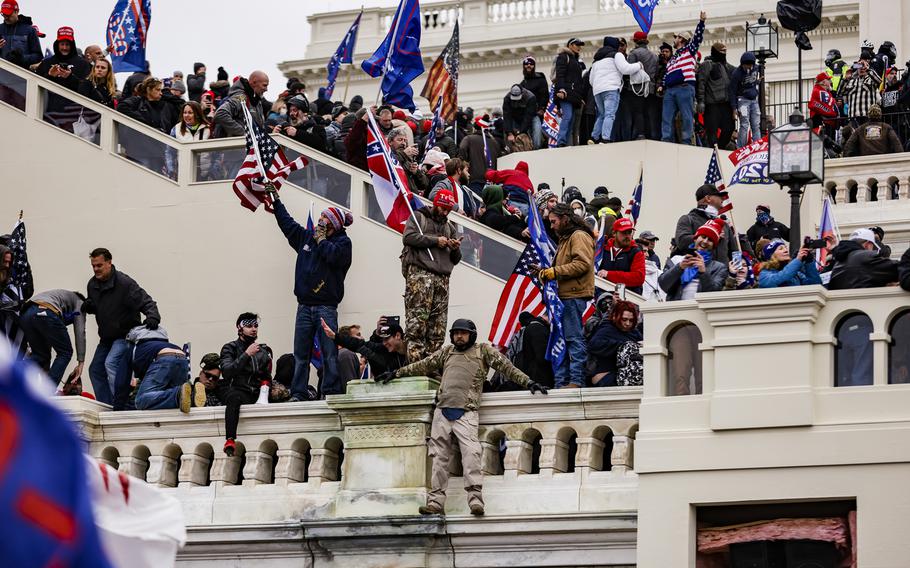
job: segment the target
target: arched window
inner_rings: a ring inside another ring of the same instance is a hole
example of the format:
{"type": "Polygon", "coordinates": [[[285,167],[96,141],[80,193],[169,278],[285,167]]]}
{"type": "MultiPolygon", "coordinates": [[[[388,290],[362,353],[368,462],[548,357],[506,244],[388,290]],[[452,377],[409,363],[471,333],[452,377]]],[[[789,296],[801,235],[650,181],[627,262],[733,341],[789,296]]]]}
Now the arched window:
{"type": "Polygon", "coordinates": [[[873,346],[869,336],[873,330],[872,320],[865,313],[854,313],[844,318],[838,323],[835,333],[837,344],[835,351],[835,386],[848,386],[871,385],[873,381],[873,346]]]}
{"type": "Polygon", "coordinates": [[[702,357],[698,347],[702,340],[702,336],[697,326],[690,323],[684,323],[672,331],[668,337],[667,348],[668,352],[667,381],[667,394],[671,396],[697,394],[702,394],[702,357]]]}
{"type": "Polygon", "coordinates": [[[903,384],[910,383],[910,309],[900,314],[893,320],[889,332],[891,338],[889,348],[889,371],[888,380],[889,384],[903,384]]]}

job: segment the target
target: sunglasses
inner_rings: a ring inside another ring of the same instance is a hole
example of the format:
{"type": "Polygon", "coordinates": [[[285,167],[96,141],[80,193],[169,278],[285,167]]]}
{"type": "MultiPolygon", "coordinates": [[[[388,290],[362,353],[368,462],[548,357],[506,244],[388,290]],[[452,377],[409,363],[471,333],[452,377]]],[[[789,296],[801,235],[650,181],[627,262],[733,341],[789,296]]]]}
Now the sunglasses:
{"type": "Polygon", "coordinates": [[[220,376],[207,371],[203,371],[203,375],[209,379],[216,380],[220,379],[220,376]]]}

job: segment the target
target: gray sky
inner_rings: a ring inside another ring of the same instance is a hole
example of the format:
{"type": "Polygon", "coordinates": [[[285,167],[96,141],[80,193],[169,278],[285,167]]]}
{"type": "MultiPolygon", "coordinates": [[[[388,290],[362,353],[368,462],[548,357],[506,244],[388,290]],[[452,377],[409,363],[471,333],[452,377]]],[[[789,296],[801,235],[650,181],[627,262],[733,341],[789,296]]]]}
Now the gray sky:
{"type": "MultiPolygon", "coordinates": [[[[275,64],[283,60],[302,58],[311,33],[306,18],[311,13],[355,9],[362,6],[395,6],[398,0],[152,0],[152,15],[146,54],[153,74],[160,77],[170,76],[177,69],[189,75],[196,60],[207,64],[209,80],[213,80],[219,66],[223,66],[231,77],[239,74],[248,75],[252,70],[261,69],[269,74],[271,82],[269,92],[271,99],[284,88],[285,80],[275,64]]],[[[74,28],[77,46],[81,48],[94,43],[104,46],[107,22],[116,0],[91,0],[80,2],[69,0],[19,0],[21,14],[30,16],[47,37],[42,40],[42,49],[51,48],[58,28],[67,24],[74,28]]],[[[118,84],[122,85],[126,75],[118,75],[118,84]]]]}

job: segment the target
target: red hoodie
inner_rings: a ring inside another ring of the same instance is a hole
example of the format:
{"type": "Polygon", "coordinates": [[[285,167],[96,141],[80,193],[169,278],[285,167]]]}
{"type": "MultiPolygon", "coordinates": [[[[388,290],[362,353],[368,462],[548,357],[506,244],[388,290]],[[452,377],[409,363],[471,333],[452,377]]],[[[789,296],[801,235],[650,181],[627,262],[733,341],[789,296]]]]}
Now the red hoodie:
{"type": "Polygon", "coordinates": [[[837,126],[837,121],[835,120],[838,116],[839,112],[836,101],[832,93],[820,85],[815,85],[812,92],[808,106],[810,117],[820,116],[826,125],[837,126]]]}
{"type": "Polygon", "coordinates": [[[533,188],[532,183],[528,175],[529,168],[527,163],[523,161],[519,161],[516,165],[516,169],[502,170],[488,170],[486,173],[486,180],[490,182],[500,184],[504,186],[511,186],[519,188],[530,194],[533,188]]]}

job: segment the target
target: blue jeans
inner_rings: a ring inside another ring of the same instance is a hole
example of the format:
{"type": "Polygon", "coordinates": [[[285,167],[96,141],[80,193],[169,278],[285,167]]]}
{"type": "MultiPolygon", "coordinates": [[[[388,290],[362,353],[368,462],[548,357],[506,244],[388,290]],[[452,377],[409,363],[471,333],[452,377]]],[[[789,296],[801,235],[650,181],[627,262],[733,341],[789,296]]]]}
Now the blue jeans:
{"type": "Polygon", "coordinates": [[[602,140],[612,140],[611,135],[616,114],[619,104],[620,96],[620,92],[618,89],[614,91],[605,91],[594,95],[594,99],[597,111],[596,119],[594,124],[591,138],[595,141],[602,140]]]}
{"type": "Polygon", "coordinates": [[[573,104],[565,100],[561,100],[558,104],[562,114],[559,132],[557,139],[557,146],[565,146],[570,144],[572,137],[574,110],[573,104]]]}
{"type": "Polygon", "coordinates": [[[752,100],[743,97],[739,97],[737,101],[737,110],[739,117],[739,130],[737,143],[737,147],[742,147],[747,145],[749,132],[751,126],[752,141],[756,141],[761,138],[760,125],[760,107],[758,99],[752,100]]]}
{"type": "Polygon", "coordinates": [[[113,341],[102,341],[98,344],[89,368],[89,373],[96,399],[101,402],[113,405],[115,410],[123,409],[129,396],[130,363],[131,353],[130,344],[124,339],[118,339],[113,341]]]}
{"type": "Polygon", "coordinates": [[[20,318],[20,325],[31,348],[31,354],[30,359],[47,372],[56,387],[60,382],[73,355],[73,349],[66,326],[58,315],[50,310],[30,303],[20,318]],[[51,350],[57,353],[51,364],[51,350]]]}
{"type": "Polygon", "coordinates": [[[291,395],[301,400],[309,400],[308,391],[311,356],[314,343],[314,336],[318,338],[322,359],[322,375],[318,391],[321,397],[331,394],[342,394],[344,390],[338,374],[337,363],[337,349],[335,343],[326,336],[322,329],[320,320],[324,319],[330,328],[337,331],[337,308],[332,306],[311,306],[299,304],[296,316],[293,354],[295,361],[295,370],[291,388],[291,395]]]}
{"type": "Polygon", "coordinates": [[[535,149],[539,149],[545,147],[543,136],[541,120],[539,116],[535,115],[531,122],[531,130],[530,135],[535,149]]]}
{"type": "Polygon", "coordinates": [[[669,142],[674,142],[675,120],[676,113],[679,112],[682,124],[682,144],[691,145],[693,136],[694,106],[695,89],[692,85],[684,84],[669,88],[665,93],[663,102],[662,123],[662,141],[669,142]]]}
{"type": "Polygon", "coordinates": [[[585,368],[587,352],[582,323],[582,317],[587,305],[587,299],[564,299],[563,304],[563,314],[562,323],[566,346],[566,355],[560,367],[554,370],[555,384],[557,389],[570,383],[585,387],[585,368]]]}
{"type": "Polygon", "coordinates": [[[188,381],[189,373],[189,361],[185,358],[168,356],[161,359],[157,359],[152,362],[140,383],[135,400],[136,408],[140,410],[153,409],[171,409],[179,407],[179,392],[183,384],[188,381]]]}

